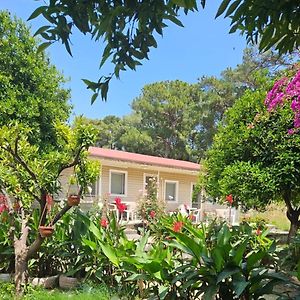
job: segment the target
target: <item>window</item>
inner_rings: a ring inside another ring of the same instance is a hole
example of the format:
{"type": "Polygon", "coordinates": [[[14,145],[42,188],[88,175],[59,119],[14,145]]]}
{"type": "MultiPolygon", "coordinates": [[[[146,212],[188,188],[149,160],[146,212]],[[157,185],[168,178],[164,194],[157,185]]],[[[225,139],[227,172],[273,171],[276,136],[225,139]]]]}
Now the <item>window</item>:
{"type": "Polygon", "coordinates": [[[165,181],[165,200],[168,201],[172,201],[177,202],[178,198],[177,193],[178,195],[178,182],[176,181],[165,181]]]}
{"type": "Polygon", "coordinates": [[[110,182],[109,180],[110,188],[110,194],[113,195],[122,196],[126,196],[127,182],[127,172],[123,171],[110,170],[110,182]]]}

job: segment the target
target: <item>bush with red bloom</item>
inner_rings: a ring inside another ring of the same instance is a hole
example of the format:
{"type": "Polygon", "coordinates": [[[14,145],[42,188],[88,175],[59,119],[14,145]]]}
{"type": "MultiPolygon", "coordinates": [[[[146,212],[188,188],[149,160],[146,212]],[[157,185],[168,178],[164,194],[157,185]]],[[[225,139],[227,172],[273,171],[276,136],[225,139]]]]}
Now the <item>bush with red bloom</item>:
{"type": "Polygon", "coordinates": [[[176,221],[175,223],[174,221],[173,227],[173,231],[176,232],[180,232],[184,224],[182,221],[176,221]]]}
{"type": "Polygon", "coordinates": [[[107,228],[109,223],[107,219],[103,218],[100,220],[100,224],[103,228],[107,228]]]}
{"type": "Polygon", "coordinates": [[[121,204],[122,200],[120,197],[116,197],[114,200],[116,205],[117,205],[117,206],[121,204]]]}
{"type": "Polygon", "coordinates": [[[226,196],[226,200],[231,206],[233,202],[233,198],[232,194],[230,194],[226,196]]]}
{"type": "Polygon", "coordinates": [[[192,214],[191,213],[188,217],[192,222],[195,221],[196,221],[196,216],[192,214]]]}
{"type": "Polygon", "coordinates": [[[117,209],[118,209],[120,213],[123,213],[127,208],[126,204],[122,203],[119,203],[121,204],[117,205],[117,209]]]}
{"type": "Polygon", "coordinates": [[[5,195],[1,194],[0,195],[0,214],[5,211],[8,211],[7,199],[6,199],[5,195]]]}
{"type": "Polygon", "coordinates": [[[156,214],[157,213],[153,210],[152,209],[149,213],[149,215],[151,218],[155,218],[156,214]]]}

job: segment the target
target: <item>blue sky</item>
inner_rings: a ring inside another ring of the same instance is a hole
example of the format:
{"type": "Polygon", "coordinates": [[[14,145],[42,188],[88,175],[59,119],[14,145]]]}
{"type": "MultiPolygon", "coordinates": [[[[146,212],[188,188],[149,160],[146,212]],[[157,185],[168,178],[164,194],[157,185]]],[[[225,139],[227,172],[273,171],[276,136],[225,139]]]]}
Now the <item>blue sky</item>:
{"type": "MultiPolygon", "coordinates": [[[[191,83],[196,83],[198,78],[204,75],[218,75],[227,67],[233,67],[242,61],[242,53],[246,45],[245,38],[237,34],[229,34],[229,21],[222,18],[214,19],[219,1],[213,0],[208,0],[206,8],[180,18],[186,27],[182,28],[172,24],[165,30],[163,38],[157,37],[158,48],[149,53],[150,60],[144,62],[143,66],[138,67],[136,71],[129,71],[121,73],[121,80],[112,80],[106,103],[99,98],[91,107],[90,101],[91,93],[80,79],[85,78],[96,81],[99,76],[108,74],[114,67],[107,63],[102,70],[98,69],[103,46],[90,40],[88,36],[83,36],[77,33],[72,37],[73,49],[73,58],[69,56],[62,44],[56,44],[47,49],[52,62],[70,81],[65,85],[71,89],[71,101],[74,107],[74,115],[82,115],[91,118],[100,118],[111,114],[120,116],[130,113],[130,102],[139,95],[144,85],[163,80],[173,80],[177,79],[191,83]]],[[[37,6],[43,5],[43,1],[25,0],[0,0],[0,10],[5,9],[25,20],[37,6]]],[[[40,26],[46,23],[42,18],[28,22],[32,27],[33,32],[40,26]]]]}

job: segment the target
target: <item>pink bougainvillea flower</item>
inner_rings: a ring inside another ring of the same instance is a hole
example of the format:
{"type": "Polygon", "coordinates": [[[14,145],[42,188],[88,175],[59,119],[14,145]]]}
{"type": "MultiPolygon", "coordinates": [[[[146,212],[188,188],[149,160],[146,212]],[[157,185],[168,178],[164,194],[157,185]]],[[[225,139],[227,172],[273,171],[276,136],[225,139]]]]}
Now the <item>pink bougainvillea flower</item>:
{"type": "Polygon", "coordinates": [[[122,204],[121,203],[122,199],[120,197],[116,197],[114,200],[116,205],[122,204]]]}
{"type": "Polygon", "coordinates": [[[226,201],[231,205],[233,202],[233,198],[232,194],[230,194],[226,196],[226,201]]]}
{"type": "Polygon", "coordinates": [[[103,228],[107,228],[108,224],[109,224],[107,219],[103,218],[100,220],[100,224],[103,228]]]}
{"type": "Polygon", "coordinates": [[[173,231],[176,232],[180,232],[184,224],[182,221],[178,221],[174,223],[173,226],[173,231]]]}
{"type": "Polygon", "coordinates": [[[149,215],[151,218],[155,218],[156,214],[157,213],[153,210],[151,210],[149,214],[149,215]]]}

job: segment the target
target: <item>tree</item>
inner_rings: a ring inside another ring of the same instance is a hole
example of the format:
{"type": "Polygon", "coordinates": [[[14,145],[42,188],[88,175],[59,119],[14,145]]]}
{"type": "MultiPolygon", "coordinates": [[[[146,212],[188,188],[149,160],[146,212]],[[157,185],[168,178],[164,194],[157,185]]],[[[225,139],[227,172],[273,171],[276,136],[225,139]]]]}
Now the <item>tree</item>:
{"type": "MultiPolygon", "coordinates": [[[[148,59],[148,53],[152,47],[157,47],[155,33],[162,35],[167,22],[172,22],[179,26],[183,26],[178,16],[183,13],[198,11],[198,4],[196,0],[179,1],[181,0],[125,1],[116,0],[112,1],[100,0],[78,1],[54,0],[45,5],[38,7],[28,19],[32,19],[42,15],[50,24],[39,28],[36,34],[40,34],[46,41],[41,45],[42,49],[57,41],[61,41],[65,46],[67,50],[71,55],[70,38],[74,27],[84,34],[90,34],[91,38],[103,42],[103,49],[100,67],[110,58],[115,67],[110,75],[100,77],[97,82],[84,80],[88,87],[93,91],[92,101],[93,103],[101,92],[101,98],[106,100],[109,83],[112,77],[119,77],[120,72],[128,69],[135,70],[136,66],[140,65],[144,59],[148,59]]],[[[245,33],[248,41],[260,42],[260,50],[266,50],[274,46],[282,53],[291,52],[299,47],[300,41],[299,36],[300,24],[299,19],[300,12],[298,0],[290,0],[279,3],[273,0],[266,5],[262,5],[260,0],[224,0],[218,9],[217,17],[226,11],[225,16],[232,18],[232,26],[230,32],[241,30],[245,33]]],[[[206,0],[199,1],[204,9],[206,0]]]]}
{"type": "Polygon", "coordinates": [[[37,144],[42,148],[56,143],[55,134],[55,130],[52,120],[59,120],[64,122],[68,119],[71,108],[68,102],[69,96],[69,91],[63,88],[64,78],[58,72],[54,66],[50,65],[48,58],[42,53],[37,54],[37,42],[34,38],[30,36],[29,30],[24,23],[15,18],[12,20],[8,12],[0,12],[0,100],[1,104],[0,111],[0,126],[7,124],[13,120],[20,120],[22,124],[31,127],[31,132],[29,136],[30,142],[37,144]]]}
{"type": "Polygon", "coordinates": [[[15,279],[17,292],[20,293],[27,281],[28,261],[36,254],[45,238],[38,231],[32,244],[28,234],[34,230],[30,227],[30,220],[35,210],[39,210],[40,216],[39,225],[49,225],[51,229],[71,207],[68,203],[52,219],[46,212],[52,204],[53,195],[61,190],[60,177],[64,169],[73,168],[79,187],[78,196],[84,192],[87,185],[95,180],[99,168],[92,162],[87,161],[87,149],[94,141],[95,133],[90,125],[83,124],[79,119],[73,129],[65,124],[70,112],[70,107],[68,103],[68,92],[61,87],[63,77],[49,63],[44,53],[36,54],[37,45],[24,24],[18,20],[11,20],[8,13],[0,12],[0,98],[1,102],[0,113],[0,171],[1,213],[7,213],[10,226],[10,237],[15,250],[15,279]]]}
{"type": "Polygon", "coordinates": [[[243,61],[234,68],[228,68],[221,72],[221,76],[217,77],[213,76],[204,76],[200,78],[198,83],[199,87],[202,92],[201,121],[202,124],[200,144],[199,148],[203,154],[211,145],[213,138],[222,119],[226,110],[234,105],[235,101],[241,97],[247,90],[255,90],[260,88],[263,81],[269,78],[274,78],[279,75],[282,69],[293,65],[294,55],[284,55],[280,56],[272,50],[260,54],[255,46],[251,46],[244,50],[243,61]]]}
{"type": "Polygon", "coordinates": [[[79,197],[86,191],[87,185],[95,181],[99,171],[99,166],[94,162],[87,160],[87,149],[94,141],[95,136],[91,127],[78,123],[73,130],[67,126],[59,123],[55,124],[56,132],[56,137],[60,144],[55,148],[48,148],[43,151],[39,151],[38,146],[31,144],[29,140],[30,128],[12,123],[1,127],[0,134],[0,188],[6,199],[5,207],[8,211],[10,230],[10,236],[15,250],[15,281],[17,293],[21,293],[28,280],[28,262],[39,250],[45,238],[41,232],[36,232],[36,238],[31,244],[28,239],[29,231],[34,231],[30,226],[30,219],[33,215],[34,210],[39,209],[39,226],[47,226],[49,231],[72,206],[68,202],[52,219],[46,212],[50,212],[54,194],[58,193],[61,188],[60,183],[60,177],[65,169],[73,168],[77,179],[77,183],[80,188],[77,192],[79,197]]]}
{"type": "Polygon", "coordinates": [[[289,240],[295,235],[300,225],[299,217],[300,213],[300,145],[300,140],[298,123],[294,124],[295,118],[295,112],[291,109],[291,105],[299,95],[299,91],[293,90],[292,96],[288,94],[292,86],[299,86],[299,71],[296,76],[286,79],[284,85],[276,84],[266,97],[265,91],[269,85],[264,85],[259,91],[247,91],[225,115],[224,125],[220,128],[214,139],[213,147],[208,153],[207,164],[207,179],[206,186],[208,191],[212,196],[221,198],[230,194],[234,195],[234,205],[241,205],[245,208],[264,208],[272,201],[284,201],[287,208],[287,217],[291,223],[289,234],[289,240]],[[279,100],[274,96],[276,92],[286,94],[279,100]],[[270,106],[270,102],[274,104],[274,99],[277,99],[277,105],[270,106]]]}
{"type": "Polygon", "coordinates": [[[245,34],[247,39],[248,43],[258,43],[260,51],[265,51],[273,47],[281,53],[281,54],[290,52],[290,53],[299,48],[300,44],[300,6],[298,0],[294,0],[280,1],[272,0],[267,3],[263,3],[259,0],[223,0],[220,6],[216,16],[217,17],[225,13],[225,17],[229,17],[231,20],[231,26],[230,33],[234,32],[238,30],[245,34]]]}
{"type": "Polygon", "coordinates": [[[132,108],[135,114],[140,115],[140,128],[141,132],[145,132],[153,141],[153,152],[159,156],[177,159],[198,161],[199,155],[196,142],[198,138],[199,127],[201,127],[201,123],[199,122],[200,116],[201,94],[196,85],[191,85],[181,81],[165,81],[147,85],[143,89],[141,95],[132,102],[132,108]]]}

